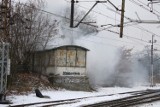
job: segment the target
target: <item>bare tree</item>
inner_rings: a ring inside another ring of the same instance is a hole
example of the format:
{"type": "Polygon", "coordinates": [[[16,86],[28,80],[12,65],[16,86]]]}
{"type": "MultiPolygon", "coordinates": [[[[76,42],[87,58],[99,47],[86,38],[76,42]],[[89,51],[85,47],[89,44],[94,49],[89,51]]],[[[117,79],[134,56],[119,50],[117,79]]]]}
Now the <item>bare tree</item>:
{"type": "MultiPolygon", "coordinates": [[[[150,47],[147,47],[147,46],[140,52],[143,53],[142,55],[137,58],[139,61],[144,67],[147,71],[148,75],[151,76],[151,51],[150,47]]],[[[155,51],[154,50],[153,59],[153,69],[154,67],[153,71],[154,83],[158,82],[159,84],[160,80],[160,66],[159,68],[160,62],[160,54],[159,54],[155,51]]]]}
{"type": "Polygon", "coordinates": [[[57,34],[57,27],[58,23],[57,20],[53,19],[54,18],[49,15],[39,10],[45,7],[45,2],[42,0],[30,0],[24,4],[20,3],[20,2],[15,4],[13,9],[12,20],[13,24],[11,28],[11,41],[10,39],[11,45],[11,54],[12,68],[17,67],[17,65],[25,65],[27,66],[29,64],[32,53],[33,52],[36,50],[41,49],[41,50],[46,48],[46,46],[50,39],[57,34]]]}
{"type": "Polygon", "coordinates": [[[120,58],[118,63],[117,64],[115,71],[114,78],[115,80],[113,84],[115,85],[122,86],[128,86],[129,83],[128,84],[127,81],[129,82],[129,77],[129,76],[132,71],[131,68],[132,70],[132,62],[131,58],[132,54],[131,56],[132,49],[126,49],[123,47],[124,48],[120,48],[120,54],[119,58],[120,58]]]}

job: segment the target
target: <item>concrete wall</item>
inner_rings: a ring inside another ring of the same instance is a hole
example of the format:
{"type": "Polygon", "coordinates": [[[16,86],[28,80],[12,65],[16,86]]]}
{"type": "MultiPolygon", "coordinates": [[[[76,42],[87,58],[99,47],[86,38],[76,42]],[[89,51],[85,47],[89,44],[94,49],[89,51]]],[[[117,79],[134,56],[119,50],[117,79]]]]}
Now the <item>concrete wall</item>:
{"type": "Polygon", "coordinates": [[[89,81],[87,77],[86,76],[80,77],[66,76],[61,77],[63,76],[54,76],[50,78],[50,81],[54,83],[53,84],[58,86],[64,88],[71,90],[84,91],[91,91],[92,89],[89,84],[89,81]]]}
{"type": "Polygon", "coordinates": [[[86,68],[71,67],[47,67],[47,71],[46,69],[47,74],[52,74],[62,76],[86,76],[86,68]]]}

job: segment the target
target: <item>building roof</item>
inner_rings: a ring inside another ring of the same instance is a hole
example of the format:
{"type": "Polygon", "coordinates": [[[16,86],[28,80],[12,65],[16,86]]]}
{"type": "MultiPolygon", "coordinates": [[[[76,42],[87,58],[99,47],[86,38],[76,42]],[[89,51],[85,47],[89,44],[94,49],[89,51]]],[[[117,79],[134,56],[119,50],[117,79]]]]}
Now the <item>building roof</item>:
{"type": "Polygon", "coordinates": [[[62,48],[73,47],[75,47],[88,51],[90,50],[86,48],[81,46],[75,45],[61,45],[63,46],[58,46],[48,49],[36,51],[36,52],[40,52],[47,51],[54,50],[62,48]]]}
{"type": "Polygon", "coordinates": [[[61,46],[55,47],[51,49],[48,50],[63,48],[68,47],[75,47],[83,49],[87,51],[88,51],[90,50],[86,48],[81,46],[75,45],[63,45],[61,46]]]}

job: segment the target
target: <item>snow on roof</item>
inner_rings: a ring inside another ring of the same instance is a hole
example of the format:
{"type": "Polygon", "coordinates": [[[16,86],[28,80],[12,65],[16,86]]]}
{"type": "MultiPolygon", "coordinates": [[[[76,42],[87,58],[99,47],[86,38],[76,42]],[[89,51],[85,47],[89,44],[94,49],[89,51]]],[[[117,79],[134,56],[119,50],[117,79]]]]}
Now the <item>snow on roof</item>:
{"type": "Polygon", "coordinates": [[[61,48],[72,47],[80,48],[84,50],[88,51],[90,50],[86,48],[81,46],[75,45],[63,45],[61,46],[57,46],[50,48],[42,50],[38,50],[37,52],[47,51],[59,49],[61,48]]]}
{"type": "Polygon", "coordinates": [[[52,48],[53,49],[57,49],[65,47],[75,47],[83,49],[87,51],[88,51],[90,50],[86,48],[81,46],[75,45],[62,45],[64,46],[60,46],[52,48]]]}

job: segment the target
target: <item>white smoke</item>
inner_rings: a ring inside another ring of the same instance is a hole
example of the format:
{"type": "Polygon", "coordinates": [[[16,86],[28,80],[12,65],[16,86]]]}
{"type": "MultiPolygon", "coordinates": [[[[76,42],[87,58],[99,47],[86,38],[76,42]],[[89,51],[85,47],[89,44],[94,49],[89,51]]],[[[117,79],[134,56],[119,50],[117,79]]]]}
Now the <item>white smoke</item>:
{"type": "Polygon", "coordinates": [[[107,46],[100,46],[96,44],[92,44],[94,45],[90,47],[90,52],[88,52],[88,73],[91,83],[95,85],[104,85],[111,84],[112,82],[111,78],[110,77],[114,72],[115,71],[115,67],[117,63],[119,60],[119,55],[116,54],[118,50],[116,49],[118,48],[107,46]]]}
{"type": "MultiPolygon", "coordinates": [[[[91,85],[96,86],[115,86],[115,85],[119,86],[123,86],[132,87],[134,86],[147,84],[148,80],[148,75],[145,68],[134,58],[131,59],[131,63],[126,65],[129,65],[130,69],[129,69],[128,73],[123,73],[116,75],[117,72],[116,69],[118,63],[122,63],[120,61],[121,52],[123,52],[119,50],[120,47],[116,47],[109,45],[105,45],[101,43],[104,43],[104,40],[98,40],[93,37],[95,36],[89,36],[87,37],[82,37],[77,40],[74,41],[76,41],[75,43],[85,47],[89,49],[87,61],[87,69],[89,78],[91,85]],[[122,79],[121,77],[119,80],[116,78],[120,76],[118,75],[122,75],[122,79]],[[119,84],[115,83],[115,80],[118,80],[119,84]],[[97,42],[94,42],[95,41],[97,42]],[[123,83],[120,83],[121,82],[123,83]]],[[[94,35],[96,36],[100,35],[98,34],[99,35],[94,35]]],[[[107,42],[106,40],[105,42],[107,42]]],[[[125,64],[124,66],[126,66],[125,64]]]]}
{"type": "Polygon", "coordinates": [[[84,35],[84,33],[78,28],[69,28],[69,24],[68,26],[64,25],[65,26],[61,25],[59,30],[59,34],[58,37],[55,37],[54,42],[51,43],[52,46],[52,43],[58,45],[77,45],[82,46],[89,49],[87,56],[87,72],[91,85],[96,86],[116,86],[114,85],[121,86],[130,86],[141,85],[145,83],[147,79],[147,74],[145,69],[135,60],[132,61],[131,68],[129,72],[130,73],[122,74],[124,73],[120,74],[124,76],[124,77],[121,81],[121,79],[118,80],[117,78],[119,75],[116,70],[117,64],[119,63],[121,54],[120,47],[117,47],[110,45],[112,41],[106,39],[98,38],[95,37],[99,36],[106,36],[106,32],[98,32],[100,33],[95,32],[89,35],[84,35]],[[116,81],[121,82],[123,83],[115,83],[116,81]],[[126,85],[121,85],[124,84],[126,85]]]}
{"type": "Polygon", "coordinates": [[[95,36],[98,36],[103,33],[94,33],[90,35],[82,35],[80,31],[77,29],[72,30],[67,28],[68,29],[62,29],[61,35],[65,35],[65,37],[63,38],[59,38],[58,41],[60,45],[64,44],[77,45],[85,47],[89,49],[87,56],[87,72],[90,82],[92,86],[116,86],[114,85],[121,86],[132,86],[145,84],[148,76],[146,70],[137,62],[139,61],[134,60],[130,61],[132,62],[131,67],[129,73],[123,74],[124,78],[117,81],[124,83],[120,83],[118,84],[114,82],[117,80],[117,73],[116,69],[118,62],[119,64],[121,54],[120,47],[116,47],[109,45],[106,44],[111,41],[107,40],[99,39],[95,38],[95,36]]]}
{"type": "Polygon", "coordinates": [[[131,75],[132,85],[135,86],[144,85],[148,84],[149,80],[149,76],[147,71],[139,61],[133,59],[132,62],[132,71],[130,75],[131,75]]]}

